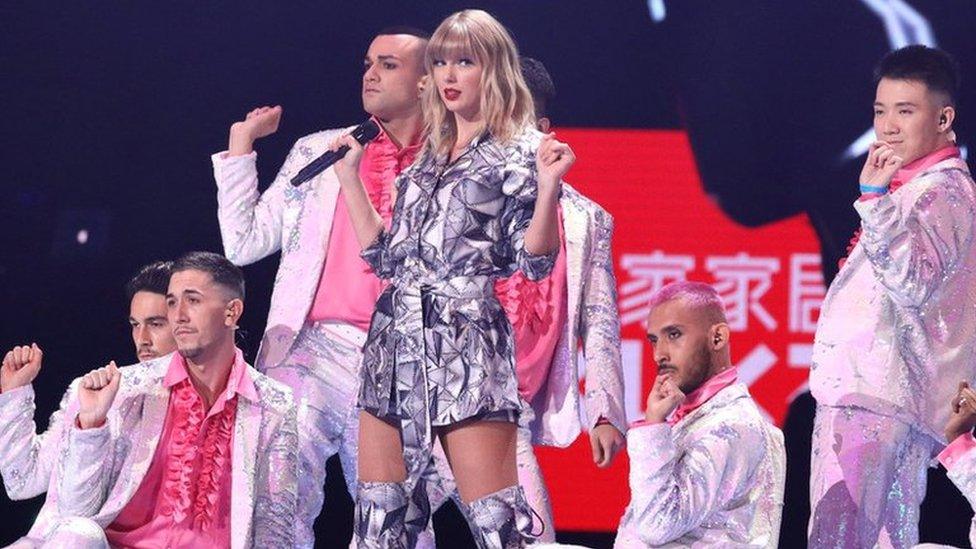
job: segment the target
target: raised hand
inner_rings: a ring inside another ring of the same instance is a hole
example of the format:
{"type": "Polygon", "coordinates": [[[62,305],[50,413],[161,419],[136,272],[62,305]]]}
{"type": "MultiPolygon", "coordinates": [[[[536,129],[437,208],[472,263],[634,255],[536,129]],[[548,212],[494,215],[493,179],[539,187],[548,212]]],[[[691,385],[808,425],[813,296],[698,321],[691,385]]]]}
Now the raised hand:
{"type": "Polygon", "coordinates": [[[246,114],[245,119],[231,125],[228,149],[230,157],[251,153],[254,141],[272,134],[277,131],[283,111],[281,105],[273,107],[269,106],[259,107],[246,114]]]}
{"type": "Polygon", "coordinates": [[[654,384],[647,398],[645,414],[645,418],[648,422],[655,423],[663,422],[685,399],[685,395],[678,387],[669,375],[659,376],[655,379],[654,384]]]}
{"type": "Polygon", "coordinates": [[[868,156],[859,179],[860,185],[886,190],[895,174],[902,166],[904,162],[900,156],[896,155],[894,150],[887,142],[877,141],[870,146],[868,156]]]}
{"type": "Polygon", "coordinates": [[[573,164],[576,158],[571,148],[566,144],[555,139],[554,131],[543,137],[536,154],[536,163],[540,192],[556,190],[560,182],[573,164]]]}
{"type": "Polygon", "coordinates": [[[28,346],[17,346],[7,352],[0,367],[0,391],[5,392],[30,384],[36,378],[42,365],[43,352],[35,343],[28,346]]]}
{"type": "Polygon", "coordinates": [[[78,422],[83,429],[99,427],[104,424],[105,419],[117,393],[122,375],[113,360],[105,367],[94,370],[83,377],[78,388],[79,407],[78,422]]]}

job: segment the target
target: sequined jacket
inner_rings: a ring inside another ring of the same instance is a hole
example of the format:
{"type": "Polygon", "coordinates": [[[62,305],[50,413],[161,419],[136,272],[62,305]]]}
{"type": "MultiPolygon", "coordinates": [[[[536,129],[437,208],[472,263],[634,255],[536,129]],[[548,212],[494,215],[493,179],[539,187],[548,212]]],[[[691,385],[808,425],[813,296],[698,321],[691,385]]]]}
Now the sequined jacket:
{"type": "Polygon", "coordinates": [[[615,548],[622,549],[650,547],[777,547],[784,496],[785,472],[785,449],[782,433],[762,416],[743,383],[737,382],[723,389],[672,427],[665,423],[632,428],[628,434],[631,500],[620,523],[615,548]]]}
{"type": "Polygon", "coordinates": [[[949,407],[944,405],[955,395],[959,380],[973,380],[976,371],[976,188],[964,161],[956,157],[935,164],[896,190],[873,199],[855,202],[854,206],[862,220],[863,234],[828,291],[822,306],[814,346],[810,383],[813,395],[821,405],[861,407],[880,414],[896,417],[944,443],[943,427],[948,420],[949,407]]]}
{"type": "Polygon", "coordinates": [[[255,154],[227,158],[223,152],[213,155],[212,160],[217,188],[218,218],[225,256],[238,266],[251,264],[281,250],[281,258],[271,298],[268,320],[255,365],[261,371],[277,365],[284,359],[303,325],[313,302],[327,253],[336,203],[341,187],[331,167],[297,188],[288,181],[303,167],[329,149],[333,140],[351,128],[320,131],[301,138],[294,145],[272,184],[264,193],[259,193],[255,154]]]}
{"type": "Polygon", "coordinates": [[[535,414],[531,427],[535,444],[566,447],[576,439],[581,429],[578,381],[579,377],[578,358],[581,343],[585,363],[586,389],[584,403],[588,428],[592,429],[601,417],[606,419],[624,434],[627,428],[623,402],[623,378],[620,343],[620,325],[611,245],[613,218],[609,213],[564,182],[560,200],[566,244],[567,280],[567,321],[560,338],[550,371],[545,383],[531,403],[535,414]]]}
{"type": "MultiPolygon", "coordinates": [[[[61,517],[86,516],[106,528],[135,493],[152,460],[163,428],[170,395],[162,382],[172,355],[121,368],[122,381],[104,428],[77,430],[71,423],[77,414],[76,379],[67,393],[56,428],[60,436],[54,451],[53,473],[47,486],[47,498],[29,536],[38,539],[46,538],[61,517]]],[[[248,367],[259,396],[255,403],[241,397],[238,403],[232,451],[232,547],[239,548],[293,545],[293,522],[297,507],[297,451],[296,414],[290,390],[248,367]]],[[[16,418],[18,430],[34,429],[33,414],[21,413],[16,418]]]]}
{"type": "Polygon", "coordinates": [[[43,433],[37,435],[35,421],[35,394],[32,384],[0,394],[0,470],[7,495],[11,500],[20,500],[34,497],[46,491],[54,468],[60,441],[66,424],[64,420],[71,392],[65,393],[57,410],[50,417],[48,429],[43,433]]]}

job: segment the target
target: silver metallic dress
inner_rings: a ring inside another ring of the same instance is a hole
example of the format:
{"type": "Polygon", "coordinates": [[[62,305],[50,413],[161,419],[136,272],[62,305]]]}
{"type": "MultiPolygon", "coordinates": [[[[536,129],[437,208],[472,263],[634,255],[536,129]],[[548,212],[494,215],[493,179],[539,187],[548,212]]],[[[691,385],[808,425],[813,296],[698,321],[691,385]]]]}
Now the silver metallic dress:
{"type": "Polygon", "coordinates": [[[536,256],[524,250],[524,236],[533,214],[537,194],[535,155],[542,134],[529,130],[503,144],[486,133],[477,139],[452,163],[428,150],[396,179],[397,195],[390,231],[384,231],[362,254],[378,276],[392,280],[377,302],[365,345],[359,406],[378,417],[400,422],[408,477],[413,482],[429,461],[433,427],[450,425],[469,418],[515,420],[520,409],[511,326],[493,291],[494,280],[520,269],[533,281],[547,276],[553,265],[556,254],[536,256]]]}

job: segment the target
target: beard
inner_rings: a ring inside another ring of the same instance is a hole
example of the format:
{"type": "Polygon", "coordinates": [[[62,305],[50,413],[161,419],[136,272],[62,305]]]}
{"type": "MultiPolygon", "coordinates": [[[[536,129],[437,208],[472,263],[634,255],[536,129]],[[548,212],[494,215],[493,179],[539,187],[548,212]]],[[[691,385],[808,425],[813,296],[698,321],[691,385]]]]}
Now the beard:
{"type": "Polygon", "coordinates": [[[194,359],[198,357],[202,354],[204,350],[202,346],[193,346],[195,347],[179,348],[178,353],[186,359],[194,359]]]}
{"type": "Polygon", "coordinates": [[[709,372],[713,370],[712,365],[712,356],[707,345],[702,344],[696,351],[693,358],[693,366],[689,368],[687,378],[679,385],[679,389],[686,395],[687,395],[701,387],[710,377],[709,372]]]}

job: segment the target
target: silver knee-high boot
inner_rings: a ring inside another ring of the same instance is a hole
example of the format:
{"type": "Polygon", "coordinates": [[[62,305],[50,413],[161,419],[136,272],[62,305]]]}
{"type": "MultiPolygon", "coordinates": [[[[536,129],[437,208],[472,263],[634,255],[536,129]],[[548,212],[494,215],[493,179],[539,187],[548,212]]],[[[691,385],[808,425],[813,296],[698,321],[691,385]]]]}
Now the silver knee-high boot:
{"type": "MultiPolygon", "coordinates": [[[[415,487],[409,495],[407,504],[407,508],[404,521],[405,529],[405,534],[408,545],[411,549],[417,545],[418,538],[427,530],[431,519],[431,508],[428,496],[426,482],[421,478],[415,487]]],[[[430,532],[431,538],[434,533],[431,528],[430,532]]]]}
{"type": "Polygon", "coordinates": [[[532,511],[526,500],[523,490],[520,486],[511,486],[472,502],[468,506],[467,513],[475,541],[480,549],[512,549],[524,547],[532,543],[536,537],[532,534],[533,524],[532,511]]]}
{"type": "Polygon", "coordinates": [[[402,483],[390,482],[368,482],[358,481],[357,498],[355,509],[355,525],[354,532],[356,547],[360,549],[411,549],[412,545],[408,541],[405,522],[408,510],[408,498],[402,483]]]}

